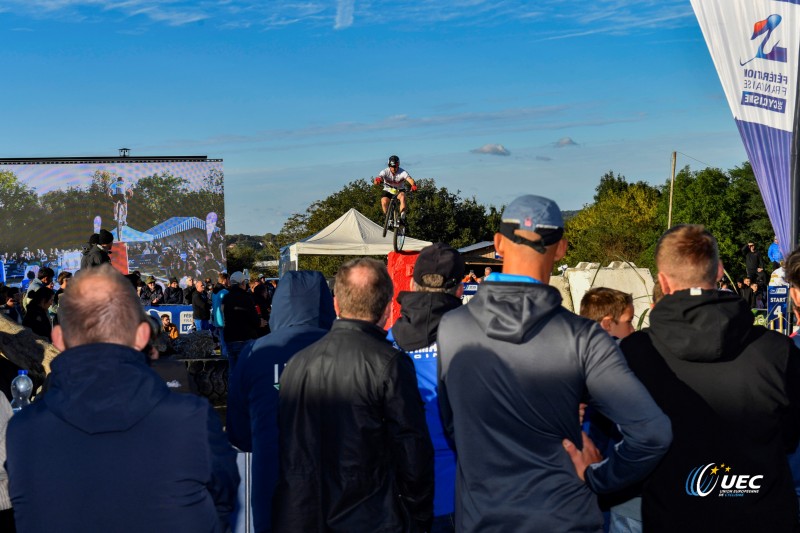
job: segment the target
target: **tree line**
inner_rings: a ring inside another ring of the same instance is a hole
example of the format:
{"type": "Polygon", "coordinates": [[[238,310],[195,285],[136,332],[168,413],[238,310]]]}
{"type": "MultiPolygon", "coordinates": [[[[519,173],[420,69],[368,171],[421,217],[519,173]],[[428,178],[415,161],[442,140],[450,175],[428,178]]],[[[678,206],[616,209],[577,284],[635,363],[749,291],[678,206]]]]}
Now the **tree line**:
{"type": "MultiPolygon", "coordinates": [[[[655,272],[654,252],[658,238],[667,229],[669,205],[669,180],[659,187],[640,181],[631,183],[623,176],[609,171],[601,178],[596,190],[593,203],[586,206],[567,221],[565,230],[570,246],[564,262],[572,267],[580,261],[596,262],[605,265],[612,261],[627,261],[655,272]]],[[[725,172],[717,168],[707,168],[694,172],[687,166],[676,175],[673,194],[672,225],[687,223],[704,225],[718,240],[721,258],[728,273],[736,278],[744,273],[744,266],[740,251],[742,246],[749,241],[754,241],[766,264],[766,251],[773,238],[774,234],[750,164],[746,162],[725,172]]]]}
{"type": "MultiPolygon", "coordinates": [[[[92,232],[94,216],[101,216],[103,228],[112,230],[116,224],[113,220],[113,203],[109,195],[111,182],[116,181],[116,175],[106,171],[95,171],[89,185],[52,191],[39,195],[36,189],[24,183],[11,171],[0,171],[0,251],[17,252],[25,249],[76,248],[85,243],[92,232]]],[[[209,212],[216,212],[220,217],[218,224],[224,232],[223,173],[213,168],[204,179],[200,189],[190,190],[188,180],[165,172],[141,178],[132,186],[133,196],[129,202],[128,225],[143,232],[173,216],[194,216],[203,220],[209,212]]]]}
{"type": "MultiPolygon", "coordinates": [[[[570,243],[567,255],[562,263],[572,267],[581,262],[592,262],[606,265],[613,261],[626,261],[655,271],[654,253],[657,240],[667,228],[670,184],[652,185],[643,181],[630,181],[624,176],[610,171],[600,177],[592,202],[576,212],[566,213],[565,234],[570,243]]],[[[738,277],[745,271],[739,249],[748,241],[756,242],[766,262],[766,250],[773,237],[773,231],[750,164],[746,162],[726,172],[715,167],[694,171],[687,166],[677,173],[674,186],[672,224],[691,223],[705,225],[718,239],[722,259],[729,274],[738,277]]],[[[462,198],[459,191],[453,192],[437,187],[433,179],[420,179],[418,183],[419,189],[410,201],[410,236],[434,242],[443,241],[457,248],[492,239],[499,226],[503,206],[483,205],[474,198],[462,198]]],[[[277,259],[280,248],[318,232],[353,207],[375,222],[383,224],[379,202],[380,190],[365,179],[356,179],[331,195],[310,205],[305,212],[292,215],[277,235],[267,234],[263,240],[264,247],[257,250],[236,244],[229,252],[228,259],[243,269],[257,260],[277,259]]],[[[347,257],[301,257],[301,268],[320,270],[330,277],[347,257]]],[[[277,271],[261,269],[268,275],[276,275],[277,271]]]]}

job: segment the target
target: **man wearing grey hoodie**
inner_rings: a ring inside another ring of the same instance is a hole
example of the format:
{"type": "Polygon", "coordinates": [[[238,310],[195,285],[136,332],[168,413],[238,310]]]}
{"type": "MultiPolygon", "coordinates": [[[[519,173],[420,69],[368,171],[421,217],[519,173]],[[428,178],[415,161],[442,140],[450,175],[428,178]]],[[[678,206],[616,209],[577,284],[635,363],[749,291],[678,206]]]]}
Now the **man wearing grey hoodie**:
{"type": "Polygon", "coordinates": [[[563,309],[559,291],[547,285],[555,263],[565,255],[567,243],[563,238],[563,218],[557,205],[550,199],[530,195],[517,198],[503,211],[500,232],[493,238],[497,253],[504,257],[503,273],[491,273],[468,304],[443,315],[438,334],[440,370],[439,398],[445,431],[454,438],[458,464],[456,487],[456,530],[462,532],[497,531],[602,531],[602,518],[594,493],[612,491],[640,480],[654,469],[671,444],[670,422],[629,369],[614,340],[596,323],[563,309]],[[579,406],[587,392],[592,406],[619,426],[625,440],[601,463],[597,451],[580,429],[579,406]]]}

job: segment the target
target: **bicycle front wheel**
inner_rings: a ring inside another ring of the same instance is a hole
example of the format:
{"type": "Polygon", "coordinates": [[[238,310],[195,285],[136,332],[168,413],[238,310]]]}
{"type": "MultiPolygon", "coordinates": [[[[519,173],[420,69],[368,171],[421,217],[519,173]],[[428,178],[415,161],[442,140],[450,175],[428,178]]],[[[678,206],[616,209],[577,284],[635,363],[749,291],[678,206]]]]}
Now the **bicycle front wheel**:
{"type": "Polygon", "coordinates": [[[398,219],[398,223],[395,227],[393,241],[393,247],[396,252],[401,252],[404,245],[406,233],[406,228],[405,224],[401,224],[398,219]]]}
{"type": "Polygon", "coordinates": [[[395,202],[395,198],[392,198],[389,204],[385,215],[385,219],[383,227],[383,236],[385,239],[390,226],[390,222],[394,221],[395,202]]]}

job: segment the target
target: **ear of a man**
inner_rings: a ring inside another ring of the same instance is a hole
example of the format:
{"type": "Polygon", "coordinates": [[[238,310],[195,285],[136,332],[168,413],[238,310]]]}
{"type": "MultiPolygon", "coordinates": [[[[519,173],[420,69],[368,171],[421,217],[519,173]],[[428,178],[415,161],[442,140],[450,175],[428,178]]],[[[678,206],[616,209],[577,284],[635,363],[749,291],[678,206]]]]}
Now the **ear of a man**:
{"type": "Polygon", "coordinates": [[[63,331],[60,325],[55,325],[52,330],[51,334],[52,340],[52,344],[60,351],[66,350],[63,339],[63,331]]]}
{"type": "Polygon", "coordinates": [[[135,336],[134,344],[133,348],[137,350],[141,350],[150,342],[151,330],[150,325],[146,322],[142,322],[137,326],[135,336]]]}

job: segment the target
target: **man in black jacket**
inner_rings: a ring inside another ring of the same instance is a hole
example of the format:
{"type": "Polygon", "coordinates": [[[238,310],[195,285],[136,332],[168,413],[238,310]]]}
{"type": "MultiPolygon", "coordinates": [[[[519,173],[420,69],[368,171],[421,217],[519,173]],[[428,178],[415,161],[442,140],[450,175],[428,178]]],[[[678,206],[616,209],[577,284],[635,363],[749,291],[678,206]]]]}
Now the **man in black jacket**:
{"type": "Polygon", "coordinates": [[[114,238],[112,233],[102,228],[98,234],[93,234],[89,240],[88,247],[84,247],[81,260],[81,269],[95,267],[105,263],[111,263],[110,252],[114,238]]]}
{"type": "Polygon", "coordinates": [[[746,303],[734,294],[715,290],[715,283],[724,274],[715,238],[700,225],[679,225],[667,231],[657,243],[655,259],[664,296],[650,314],[650,327],[626,337],[620,345],[631,368],[672,421],[674,438],[670,450],[644,484],[642,499],[643,530],[652,532],[701,531],[751,532],[756,531],[797,531],[798,503],[795,495],[786,454],[796,449],[800,435],[800,352],[786,336],[753,325],[753,317],[746,303]]]}
{"type": "Polygon", "coordinates": [[[194,287],[195,290],[190,293],[193,315],[196,331],[209,330],[210,328],[211,306],[211,302],[205,289],[205,283],[200,280],[196,280],[194,287]]]}
{"type": "Polygon", "coordinates": [[[222,300],[221,306],[224,319],[223,341],[225,344],[231,370],[235,367],[239,355],[247,342],[257,337],[258,328],[263,324],[251,296],[246,290],[247,280],[242,272],[236,271],[229,277],[229,288],[222,300]]]}
{"type": "Polygon", "coordinates": [[[186,286],[183,290],[183,295],[184,301],[182,302],[186,305],[192,305],[192,297],[195,290],[195,284],[194,280],[192,276],[188,276],[186,280],[186,286]]]}
{"type": "Polygon", "coordinates": [[[342,266],[336,276],[334,306],[339,317],[328,334],[319,341],[299,352],[290,360],[280,380],[279,430],[280,446],[280,475],[273,506],[273,523],[275,531],[376,531],[387,532],[428,531],[432,515],[433,483],[433,453],[413,365],[405,354],[391,346],[382,327],[388,318],[393,291],[391,280],[384,264],[368,257],[351,261],[342,266]]]}
{"type": "Polygon", "coordinates": [[[177,278],[173,277],[169,281],[169,286],[165,289],[164,294],[164,305],[180,305],[184,303],[183,291],[179,287],[177,278]]]}
{"type": "Polygon", "coordinates": [[[140,295],[140,301],[143,306],[157,306],[164,303],[164,292],[160,285],[157,284],[155,277],[151,275],[146,278],[145,285],[142,289],[140,295]]]}
{"type": "Polygon", "coordinates": [[[763,267],[764,265],[761,256],[756,250],[754,242],[749,242],[741,248],[741,253],[745,262],[747,277],[753,282],[761,283],[766,281],[763,267]]]}

